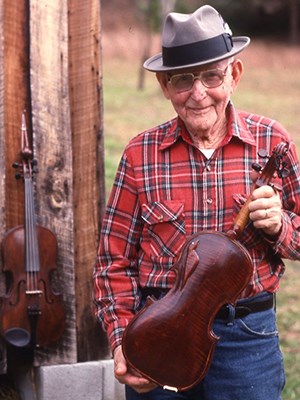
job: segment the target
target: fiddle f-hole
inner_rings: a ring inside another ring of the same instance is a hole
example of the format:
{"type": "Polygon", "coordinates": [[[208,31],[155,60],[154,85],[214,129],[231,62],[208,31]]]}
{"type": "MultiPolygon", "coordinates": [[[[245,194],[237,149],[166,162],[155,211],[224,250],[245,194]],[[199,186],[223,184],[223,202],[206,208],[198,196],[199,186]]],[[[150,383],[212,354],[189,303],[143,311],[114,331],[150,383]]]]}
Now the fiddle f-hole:
{"type": "Polygon", "coordinates": [[[41,285],[42,285],[44,290],[43,291],[46,303],[51,304],[55,303],[54,302],[54,299],[50,297],[48,292],[46,284],[44,280],[40,280],[41,285]]]}
{"type": "Polygon", "coordinates": [[[15,300],[15,301],[10,300],[9,303],[10,306],[15,307],[20,301],[21,286],[24,285],[26,285],[26,281],[25,280],[21,280],[18,284],[18,290],[16,291],[17,295],[16,299],[15,300]]]}

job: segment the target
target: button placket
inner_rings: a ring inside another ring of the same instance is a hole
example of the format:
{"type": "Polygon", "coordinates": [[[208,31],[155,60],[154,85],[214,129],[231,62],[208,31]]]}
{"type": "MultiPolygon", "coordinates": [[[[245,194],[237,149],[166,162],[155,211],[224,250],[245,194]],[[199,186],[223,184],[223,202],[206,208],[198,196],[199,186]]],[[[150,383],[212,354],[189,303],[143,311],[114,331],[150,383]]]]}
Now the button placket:
{"type": "Polygon", "coordinates": [[[210,195],[213,193],[212,188],[210,188],[209,182],[211,181],[211,177],[213,173],[211,163],[211,159],[205,161],[204,165],[203,176],[203,181],[205,184],[203,187],[203,200],[207,207],[210,207],[214,202],[214,198],[210,195]]]}

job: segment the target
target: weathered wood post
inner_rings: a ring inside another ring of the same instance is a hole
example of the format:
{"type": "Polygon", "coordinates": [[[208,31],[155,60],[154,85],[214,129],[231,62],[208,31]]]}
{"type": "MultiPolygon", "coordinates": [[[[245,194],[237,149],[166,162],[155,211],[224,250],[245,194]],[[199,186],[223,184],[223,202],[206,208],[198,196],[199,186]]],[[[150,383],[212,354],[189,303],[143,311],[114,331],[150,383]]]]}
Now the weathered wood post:
{"type": "MultiPolygon", "coordinates": [[[[102,113],[102,93],[100,0],[0,0],[0,196],[1,200],[0,215],[0,236],[2,240],[5,231],[16,225],[24,223],[24,196],[22,183],[16,182],[11,164],[19,158],[21,117],[23,110],[27,109],[28,128],[39,170],[35,185],[36,214],[38,223],[50,229],[56,234],[58,242],[58,274],[66,315],[66,329],[60,341],[51,347],[34,350],[33,365],[47,365],[95,360],[108,356],[105,339],[92,315],[91,295],[91,276],[97,248],[98,228],[104,204],[104,175],[102,113]]],[[[5,346],[2,342],[2,371],[5,370],[5,346]]],[[[1,289],[3,295],[4,280],[3,275],[1,289]]]]}

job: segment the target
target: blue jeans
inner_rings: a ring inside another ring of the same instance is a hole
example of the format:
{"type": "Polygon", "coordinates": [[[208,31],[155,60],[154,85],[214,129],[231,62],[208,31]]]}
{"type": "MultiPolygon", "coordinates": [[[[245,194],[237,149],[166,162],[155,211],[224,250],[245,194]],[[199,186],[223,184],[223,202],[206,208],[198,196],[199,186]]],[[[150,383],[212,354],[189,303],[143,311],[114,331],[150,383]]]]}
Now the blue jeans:
{"type": "MultiPolygon", "coordinates": [[[[234,319],[234,313],[229,321],[215,319],[212,331],[221,338],[215,349],[214,357],[209,370],[205,377],[200,383],[190,390],[176,393],[158,388],[146,394],[139,394],[130,388],[126,386],[126,400],[230,400],[280,400],[285,381],[285,377],[282,354],[279,346],[275,309],[250,314],[241,319],[234,319]]],[[[182,368],[189,368],[183,364],[182,368]]]]}

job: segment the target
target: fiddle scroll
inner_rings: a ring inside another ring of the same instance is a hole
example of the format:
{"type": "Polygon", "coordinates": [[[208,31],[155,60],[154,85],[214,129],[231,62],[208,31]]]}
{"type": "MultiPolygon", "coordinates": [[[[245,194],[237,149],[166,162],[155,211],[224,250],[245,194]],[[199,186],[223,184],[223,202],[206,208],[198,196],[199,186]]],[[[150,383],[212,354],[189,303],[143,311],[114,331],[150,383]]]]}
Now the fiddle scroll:
{"type": "Polygon", "coordinates": [[[16,178],[24,177],[25,191],[25,225],[12,228],[6,234],[2,242],[3,270],[6,276],[7,292],[5,296],[1,298],[0,309],[0,333],[9,344],[19,347],[29,346],[46,346],[59,339],[64,332],[65,316],[62,303],[61,294],[54,292],[51,283],[51,276],[56,268],[57,250],[57,241],[53,232],[46,228],[36,224],[35,215],[32,177],[37,171],[36,162],[32,157],[32,152],[29,146],[25,118],[23,113],[22,118],[22,144],[21,153],[23,157],[21,164],[15,162],[13,167],[22,171],[16,174],[16,178]]]}

